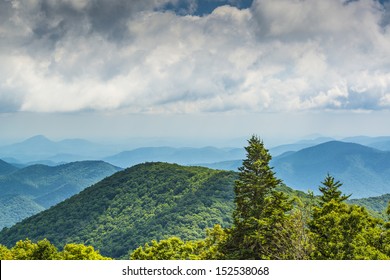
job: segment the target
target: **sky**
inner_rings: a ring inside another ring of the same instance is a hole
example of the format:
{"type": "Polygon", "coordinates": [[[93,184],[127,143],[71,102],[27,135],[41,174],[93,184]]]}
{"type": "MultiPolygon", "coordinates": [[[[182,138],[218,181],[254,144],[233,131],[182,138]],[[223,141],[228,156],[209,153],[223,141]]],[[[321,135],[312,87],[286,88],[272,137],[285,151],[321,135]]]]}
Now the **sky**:
{"type": "Polygon", "coordinates": [[[124,139],[148,137],[190,139],[194,142],[215,139],[236,139],[256,134],[274,145],[309,135],[318,134],[335,137],[359,135],[390,135],[390,1],[358,0],[271,0],[229,0],[16,0],[0,0],[0,140],[7,141],[43,134],[51,138],[124,139]]]}

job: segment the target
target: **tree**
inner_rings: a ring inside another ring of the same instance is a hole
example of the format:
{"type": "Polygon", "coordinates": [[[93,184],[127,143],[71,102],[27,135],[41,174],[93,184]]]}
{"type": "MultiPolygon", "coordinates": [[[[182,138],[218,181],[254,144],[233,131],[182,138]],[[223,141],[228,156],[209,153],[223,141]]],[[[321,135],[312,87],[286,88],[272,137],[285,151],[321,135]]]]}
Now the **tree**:
{"type": "Polygon", "coordinates": [[[234,186],[235,194],[235,209],[233,215],[233,225],[223,249],[226,257],[237,259],[286,259],[293,258],[292,243],[290,238],[292,235],[291,229],[287,226],[289,217],[288,212],[292,210],[292,204],[287,195],[275,189],[281,184],[281,180],[277,179],[272,169],[269,165],[271,156],[261,140],[256,136],[252,136],[248,141],[248,145],[245,149],[247,153],[246,158],[239,170],[239,177],[234,186]]]}
{"type": "Polygon", "coordinates": [[[82,244],[66,244],[63,250],[60,254],[60,258],[66,260],[109,260],[111,259],[103,256],[91,246],[87,246],[82,244]]]}
{"type": "Polygon", "coordinates": [[[328,259],[333,260],[344,259],[348,260],[357,259],[388,259],[389,257],[383,249],[383,230],[381,221],[370,216],[364,208],[359,206],[346,204],[345,201],[349,196],[342,195],[342,193],[339,189],[342,185],[339,181],[335,181],[333,177],[327,175],[320,188],[322,194],[319,199],[320,200],[317,206],[313,207],[312,218],[308,224],[311,239],[314,249],[310,257],[314,259],[328,259]]]}
{"type": "Polygon", "coordinates": [[[17,242],[13,248],[11,248],[11,252],[14,260],[31,260],[34,252],[37,248],[37,244],[33,243],[31,240],[27,239],[23,240],[21,240],[17,242]]]}
{"type": "Polygon", "coordinates": [[[351,195],[343,195],[341,190],[339,189],[342,185],[343,184],[339,181],[335,182],[335,178],[327,174],[327,175],[322,183],[320,184],[324,185],[319,187],[319,191],[320,190],[322,194],[320,197],[320,204],[322,205],[333,200],[340,203],[343,202],[348,199],[351,195]]]}
{"type": "Polygon", "coordinates": [[[13,258],[12,252],[5,246],[0,244],[0,260],[12,260],[13,258]]]}
{"type": "Polygon", "coordinates": [[[220,225],[215,225],[213,229],[208,229],[206,238],[202,240],[192,241],[184,241],[177,237],[171,237],[167,239],[159,241],[153,240],[151,242],[139,247],[130,254],[130,259],[135,260],[200,260],[223,259],[223,256],[219,250],[219,244],[226,239],[226,234],[220,225]]]}

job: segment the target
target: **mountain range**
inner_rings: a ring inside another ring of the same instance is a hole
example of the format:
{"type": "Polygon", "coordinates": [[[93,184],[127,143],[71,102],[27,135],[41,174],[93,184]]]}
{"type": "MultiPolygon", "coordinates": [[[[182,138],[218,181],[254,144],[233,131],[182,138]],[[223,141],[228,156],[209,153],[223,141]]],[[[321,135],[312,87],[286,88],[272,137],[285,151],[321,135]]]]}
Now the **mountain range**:
{"type": "Polygon", "coordinates": [[[0,161],[0,191],[1,195],[0,200],[0,212],[2,212],[2,217],[0,220],[0,228],[10,226],[24,218],[50,207],[79,192],[85,188],[118,171],[122,169],[101,161],[88,161],[76,162],[55,166],[53,167],[39,164],[29,166],[19,169],[3,161],[0,161]]]}
{"type": "Polygon", "coordinates": [[[154,162],[158,161],[188,165],[193,165],[199,163],[210,163],[221,160],[228,160],[241,159],[245,157],[245,151],[241,148],[218,148],[214,147],[192,148],[155,147],[154,147],[147,147],[143,148],[139,148],[131,151],[126,151],[113,156],[104,158],[103,160],[117,166],[124,167],[132,166],[140,163],[154,161],[154,162]]]}
{"type": "MultiPolygon", "coordinates": [[[[218,223],[225,228],[230,226],[232,222],[232,213],[234,206],[234,193],[233,186],[238,174],[236,172],[216,170],[200,167],[180,166],[176,164],[160,163],[143,163],[118,172],[108,177],[64,201],[52,207],[24,220],[9,228],[4,228],[0,233],[0,243],[11,247],[19,240],[29,239],[35,242],[46,238],[59,247],[63,247],[65,243],[81,243],[93,246],[100,251],[103,255],[121,259],[129,257],[129,252],[151,240],[160,240],[173,236],[177,236],[184,240],[198,240],[204,237],[207,229],[218,223]]],[[[372,211],[378,211],[383,212],[389,198],[388,195],[376,198],[350,201],[350,203],[365,205],[372,211]]],[[[306,194],[281,185],[280,190],[291,196],[298,196],[304,201],[311,198],[306,194]]]]}
{"type": "Polygon", "coordinates": [[[104,145],[95,143],[81,139],[67,139],[57,142],[49,139],[42,135],[37,135],[20,142],[0,147],[0,158],[8,162],[13,163],[26,164],[30,165],[36,163],[42,163],[54,165],[61,163],[72,162],[76,161],[98,159],[108,155],[113,152],[114,149],[104,145]]]}
{"type": "Polygon", "coordinates": [[[284,181],[289,186],[296,189],[305,190],[310,189],[315,190],[328,173],[344,184],[341,189],[344,193],[351,194],[353,198],[357,198],[375,196],[390,193],[390,152],[381,151],[376,149],[353,143],[348,143],[337,141],[332,141],[321,144],[292,153],[284,154],[277,157],[272,161],[276,175],[284,181]]]}
{"type": "MultiPolygon", "coordinates": [[[[390,193],[390,151],[383,151],[354,143],[349,143],[338,141],[330,141],[300,150],[295,152],[291,151],[282,154],[273,158],[271,162],[277,177],[283,180],[285,184],[294,189],[305,191],[312,190],[316,193],[317,188],[328,173],[343,183],[341,190],[348,194],[352,194],[351,198],[357,198],[377,196],[390,193]]],[[[210,168],[226,170],[236,170],[243,162],[239,160],[237,161],[226,161],[202,165],[210,168]]]]}

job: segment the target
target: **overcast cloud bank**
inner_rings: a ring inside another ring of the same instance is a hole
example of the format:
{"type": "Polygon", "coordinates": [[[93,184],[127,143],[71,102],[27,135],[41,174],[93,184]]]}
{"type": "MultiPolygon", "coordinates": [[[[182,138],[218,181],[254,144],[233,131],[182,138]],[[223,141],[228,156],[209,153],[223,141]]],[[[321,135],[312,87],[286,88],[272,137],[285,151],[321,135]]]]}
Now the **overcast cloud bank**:
{"type": "Polygon", "coordinates": [[[163,114],[168,113],[237,112],[285,112],[333,110],[354,111],[390,110],[390,4],[369,0],[351,1],[329,0],[325,1],[307,0],[255,0],[250,8],[242,9],[228,5],[218,7],[210,14],[195,17],[189,8],[178,13],[164,7],[182,5],[181,1],[155,0],[144,1],[66,0],[0,0],[0,112],[66,112],[122,110],[131,113],[163,114]]]}

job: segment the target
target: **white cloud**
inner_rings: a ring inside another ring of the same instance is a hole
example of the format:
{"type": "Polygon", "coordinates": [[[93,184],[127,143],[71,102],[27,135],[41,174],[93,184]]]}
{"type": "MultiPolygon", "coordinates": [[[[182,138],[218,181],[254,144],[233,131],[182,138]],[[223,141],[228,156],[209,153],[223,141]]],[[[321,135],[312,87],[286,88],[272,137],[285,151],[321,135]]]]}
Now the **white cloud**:
{"type": "Polygon", "coordinates": [[[388,11],[375,1],[363,0],[346,3],[339,0],[318,1],[314,0],[295,1],[287,0],[268,1],[256,0],[250,9],[241,10],[228,6],[221,6],[209,15],[202,17],[177,15],[172,12],[159,12],[152,9],[169,1],[136,1],[133,6],[127,6],[123,0],[117,6],[103,1],[105,11],[100,10],[89,1],[43,1],[47,4],[44,9],[37,1],[13,1],[14,6],[2,6],[4,15],[9,16],[0,24],[0,46],[2,63],[0,67],[0,111],[67,112],[71,111],[124,109],[133,112],[165,113],[170,112],[189,113],[219,111],[279,112],[313,110],[375,110],[390,109],[388,94],[390,87],[390,29],[383,25],[388,11]]]}

